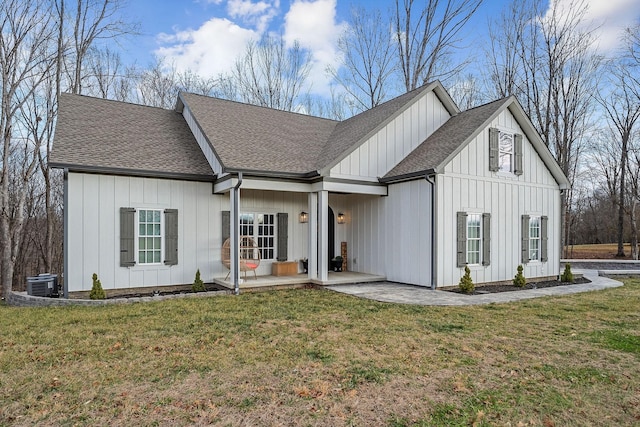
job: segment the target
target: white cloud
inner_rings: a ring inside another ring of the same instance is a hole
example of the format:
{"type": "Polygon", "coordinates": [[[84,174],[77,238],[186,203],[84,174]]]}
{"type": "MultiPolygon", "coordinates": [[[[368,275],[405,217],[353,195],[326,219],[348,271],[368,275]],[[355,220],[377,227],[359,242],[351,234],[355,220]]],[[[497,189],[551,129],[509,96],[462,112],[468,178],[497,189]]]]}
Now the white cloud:
{"type": "Polygon", "coordinates": [[[285,17],[284,32],[284,40],[290,46],[297,40],[301,46],[311,52],[313,64],[308,79],[312,85],[311,92],[326,96],[329,92],[330,77],[325,72],[328,65],[335,65],[339,57],[336,49],[337,40],[346,27],[346,23],[336,23],[336,0],[295,0],[291,5],[289,10],[285,17]]]}
{"type": "MultiPolygon", "coordinates": [[[[244,53],[248,42],[252,40],[257,40],[264,34],[272,30],[278,36],[276,26],[281,0],[229,0],[226,4],[226,9],[229,19],[218,17],[211,18],[197,29],[181,30],[171,34],[158,34],[157,39],[161,46],[155,52],[158,56],[166,58],[167,62],[175,65],[178,70],[183,71],[188,69],[203,76],[214,76],[231,70],[236,59],[244,53]]],[[[287,46],[291,46],[297,40],[302,48],[310,52],[312,60],[312,68],[307,80],[311,92],[320,95],[328,95],[331,80],[326,73],[327,65],[336,65],[338,56],[336,48],[337,40],[346,27],[345,23],[336,21],[336,0],[293,0],[283,20],[282,35],[287,46]]],[[[208,0],[216,4],[220,0],[208,0]]]]}
{"type": "MultiPolygon", "coordinates": [[[[587,11],[585,18],[585,27],[589,29],[595,29],[597,48],[601,53],[606,54],[622,46],[621,39],[625,28],[633,25],[640,17],[640,1],[636,0],[586,0],[587,11]]],[[[554,0],[560,11],[567,11],[576,6],[575,0],[554,0]]],[[[549,7],[551,11],[552,4],[549,7]]]]}
{"type": "Polygon", "coordinates": [[[167,45],[156,50],[156,54],[167,59],[168,63],[174,63],[178,70],[183,71],[188,69],[203,76],[214,76],[227,71],[231,68],[237,57],[245,51],[245,46],[250,40],[259,38],[260,34],[254,30],[243,28],[226,19],[212,18],[195,31],[191,29],[178,32],[172,35],[160,34],[157,39],[162,43],[167,45]]]}
{"type": "Polygon", "coordinates": [[[255,3],[250,0],[229,0],[227,4],[227,10],[231,18],[240,18],[246,23],[255,26],[258,32],[262,33],[266,30],[273,18],[277,16],[279,5],[279,0],[270,1],[259,1],[255,3]]]}

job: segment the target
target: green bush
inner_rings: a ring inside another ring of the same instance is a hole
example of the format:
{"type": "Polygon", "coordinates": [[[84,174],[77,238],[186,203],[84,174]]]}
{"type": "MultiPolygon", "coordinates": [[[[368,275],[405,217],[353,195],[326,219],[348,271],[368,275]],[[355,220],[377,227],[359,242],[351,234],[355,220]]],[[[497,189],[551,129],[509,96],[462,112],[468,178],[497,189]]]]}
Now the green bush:
{"type": "Polygon", "coordinates": [[[459,283],[459,287],[463,293],[465,293],[469,294],[473,292],[475,288],[475,286],[472,280],[470,270],[468,266],[465,266],[465,273],[461,278],[459,283]]]}
{"type": "Polygon", "coordinates": [[[513,285],[519,287],[524,287],[526,284],[526,279],[524,275],[523,274],[523,267],[524,266],[520,265],[517,268],[517,273],[514,278],[513,281],[513,285]]]}
{"type": "Polygon", "coordinates": [[[567,263],[561,276],[561,282],[568,282],[573,283],[574,281],[573,273],[571,271],[571,267],[570,263],[567,263]]]}
{"type": "Polygon", "coordinates": [[[198,269],[195,275],[195,279],[192,286],[192,290],[195,292],[202,292],[206,290],[204,284],[204,283],[201,279],[201,275],[199,269],[198,269]]]}
{"type": "Polygon", "coordinates": [[[93,284],[92,283],[92,288],[89,295],[90,299],[94,300],[97,299],[104,299],[106,298],[106,294],[102,287],[101,282],[98,278],[97,274],[95,272],[92,276],[93,284]]]}

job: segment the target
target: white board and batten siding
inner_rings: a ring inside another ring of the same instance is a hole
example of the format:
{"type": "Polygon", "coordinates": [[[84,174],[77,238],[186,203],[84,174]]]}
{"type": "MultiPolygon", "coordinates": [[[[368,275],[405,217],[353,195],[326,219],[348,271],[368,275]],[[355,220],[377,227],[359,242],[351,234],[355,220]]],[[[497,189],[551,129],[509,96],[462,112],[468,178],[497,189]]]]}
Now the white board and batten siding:
{"type": "Polygon", "coordinates": [[[523,134],[523,174],[519,176],[509,173],[489,171],[489,143],[488,128],[484,129],[444,167],[444,174],[437,175],[437,252],[438,256],[437,275],[438,286],[456,286],[464,271],[456,266],[456,212],[491,213],[491,257],[489,266],[470,266],[474,283],[492,282],[510,280],[515,276],[517,266],[521,264],[521,215],[548,216],[548,262],[530,262],[524,265],[524,275],[528,278],[553,276],[559,273],[560,246],[560,191],[557,183],[510,112],[506,109],[488,126],[523,134]]]}
{"type": "Polygon", "coordinates": [[[379,130],[331,169],[329,175],[334,178],[355,179],[376,179],[383,176],[404,158],[445,122],[449,119],[450,115],[438,98],[433,92],[427,92],[408,108],[379,130]]]}
{"type": "Polygon", "coordinates": [[[348,243],[348,268],[352,271],[382,275],[391,281],[426,286],[431,286],[431,218],[432,186],[425,180],[416,180],[397,184],[390,185],[387,197],[356,195],[342,196],[332,195],[330,202],[335,205],[344,207],[347,219],[344,230],[348,243]]]}
{"type": "Polygon", "coordinates": [[[174,180],[76,173],[69,173],[68,188],[69,241],[68,250],[69,262],[66,277],[70,292],[92,289],[92,273],[97,273],[104,289],[126,288],[193,283],[196,269],[200,269],[203,280],[210,280],[215,276],[222,274],[223,266],[212,261],[220,258],[221,244],[220,210],[228,206],[228,198],[211,194],[211,183],[174,180]],[[173,266],[161,264],[137,265],[129,268],[120,266],[120,207],[129,207],[137,209],[178,209],[178,264],[173,266]]]}

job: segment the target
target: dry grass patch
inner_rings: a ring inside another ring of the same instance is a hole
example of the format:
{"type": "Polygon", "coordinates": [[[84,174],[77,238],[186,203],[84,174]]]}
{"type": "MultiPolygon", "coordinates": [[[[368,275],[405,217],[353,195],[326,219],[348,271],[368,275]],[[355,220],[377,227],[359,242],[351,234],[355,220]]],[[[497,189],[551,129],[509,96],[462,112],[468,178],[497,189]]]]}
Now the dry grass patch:
{"type": "Polygon", "coordinates": [[[569,258],[576,259],[630,259],[631,249],[631,245],[625,242],[624,247],[625,257],[621,258],[616,258],[617,250],[617,243],[611,243],[609,244],[594,244],[572,245],[567,246],[564,253],[567,253],[569,258]]]}
{"type": "Polygon", "coordinates": [[[3,333],[0,337],[0,425],[194,425],[377,425],[402,426],[453,425],[636,425],[640,423],[639,281],[629,279],[622,288],[571,296],[476,307],[424,307],[379,303],[321,290],[292,290],[121,306],[29,309],[0,306],[3,333]]]}

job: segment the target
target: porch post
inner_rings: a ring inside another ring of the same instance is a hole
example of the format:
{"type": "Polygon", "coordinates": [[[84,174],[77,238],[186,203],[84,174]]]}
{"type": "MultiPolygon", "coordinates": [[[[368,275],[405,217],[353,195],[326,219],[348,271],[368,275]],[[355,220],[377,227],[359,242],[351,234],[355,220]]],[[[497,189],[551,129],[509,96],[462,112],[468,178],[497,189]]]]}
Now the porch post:
{"type": "Polygon", "coordinates": [[[239,257],[240,253],[239,249],[240,239],[239,214],[240,210],[240,186],[242,183],[242,173],[239,173],[238,182],[230,191],[230,256],[231,260],[230,271],[230,279],[234,286],[234,291],[237,296],[240,291],[239,287],[240,273],[240,262],[239,257]]]}
{"type": "Polygon", "coordinates": [[[318,269],[319,279],[324,282],[328,280],[328,270],[329,266],[328,251],[328,191],[324,190],[318,192],[318,215],[319,219],[318,238],[318,262],[319,264],[318,269]]]}
{"type": "Polygon", "coordinates": [[[308,195],[308,208],[309,212],[308,223],[308,275],[309,280],[318,278],[318,214],[317,216],[318,208],[318,200],[317,193],[311,192],[308,195]]]}

